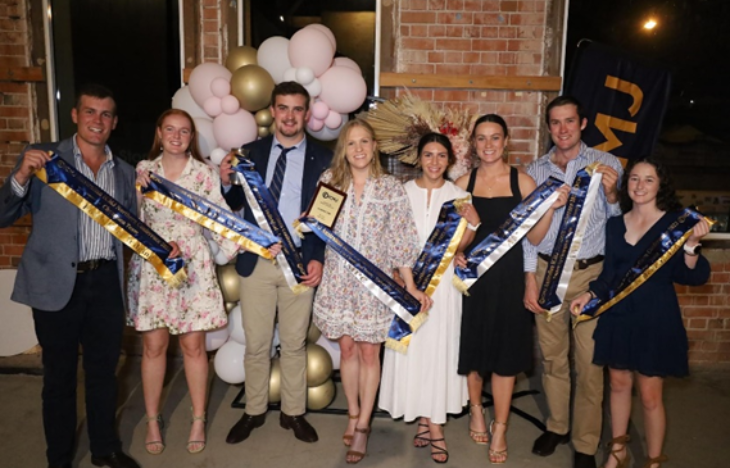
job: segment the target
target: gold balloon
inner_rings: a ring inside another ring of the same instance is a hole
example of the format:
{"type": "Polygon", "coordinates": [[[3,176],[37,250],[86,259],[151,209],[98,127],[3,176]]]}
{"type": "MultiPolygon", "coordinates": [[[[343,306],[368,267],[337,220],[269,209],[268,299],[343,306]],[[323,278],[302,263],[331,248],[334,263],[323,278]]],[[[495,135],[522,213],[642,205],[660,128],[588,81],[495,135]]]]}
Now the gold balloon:
{"type": "Polygon", "coordinates": [[[311,410],[320,410],[326,408],[334,399],[336,392],[335,385],[331,379],[328,379],[322,384],[316,387],[309,387],[307,390],[307,408],[311,410]]]}
{"type": "Polygon", "coordinates": [[[307,342],[310,343],[316,343],[318,339],[319,339],[321,335],[321,331],[315,326],[313,322],[311,322],[308,330],[307,337],[307,342]]]}
{"type": "Polygon", "coordinates": [[[255,115],[256,124],[260,127],[270,127],[273,123],[273,117],[269,108],[259,110],[255,115]]]}
{"type": "Polygon", "coordinates": [[[272,123],[270,127],[269,128],[270,134],[275,134],[276,132],[276,123],[272,123]]]}
{"type": "Polygon", "coordinates": [[[236,70],[231,77],[231,94],[235,96],[239,101],[242,108],[251,112],[255,112],[268,106],[270,102],[271,94],[274,88],[275,84],[269,73],[264,69],[257,65],[246,65],[236,70]]]}
{"type": "Polygon", "coordinates": [[[279,358],[274,358],[271,362],[271,370],[269,384],[269,394],[268,399],[269,403],[279,403],[281,400],[281,366],[279,358]]]}
{"type": "Polygon", "coordinates": [[[269,129],[270,128],[266,127],[259,126],[258,129],[258,136],[262,138],[263,138],[269,135],[270,134],[269,129]]]}
{"type": "Polygon", "coordinates": [[[324,383],[332,375],[333,365],[331,357],[325,349],[317,344],[310,343],[306,345],[307,359],[307,365],[306,374],[308,387],[316,387],[324,383]]]}
{"type": "Polygon", "coordinates": [[[218,279],[223,298],[226,303],[234,303],[240,301],[239,282],[239,277],[235,269],[235,265],[231,264],[221,265],[217,267],[217,271],[218,279]]]}
{"type": "Polygon", "coordinates": [[[236,307],[238,304],[238,302],[226,302],[225,305],[225,309],[227,313],[230,313],[232,309],[236,307]]]}
{"type": "Polygon", "coordinates": [[[239,68],[248,65],[257,65],[257,50],[252,47],[243,45],[245,46],[237,46],[230,50],[226,60],[225,66],[229,71],[234,72],[239,68]]]}

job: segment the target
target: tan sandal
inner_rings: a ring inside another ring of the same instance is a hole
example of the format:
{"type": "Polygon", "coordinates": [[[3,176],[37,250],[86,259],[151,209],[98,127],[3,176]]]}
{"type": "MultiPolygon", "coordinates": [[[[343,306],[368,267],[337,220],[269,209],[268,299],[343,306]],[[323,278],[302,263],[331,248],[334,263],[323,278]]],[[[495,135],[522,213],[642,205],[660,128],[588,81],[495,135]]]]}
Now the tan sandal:
{"type": "Polygon", "coordinates": [[[469,434],[471,438],[476,444],[481,445],[488,445],[489,441],[488,434],[486,431],[474,431],[471,426],[471,421],[474,409],[475,408],[479,408],[482,415],[482,419],[485,412],[485,410],[482,404],[470,404],[469,418],[470,418],[469,430],[469,434]]]}
{"type": "Polygon", "coordinates": [[[652,468],[652,465],[657,464],[661,465],[664,462],[668,461],[669,459],[666,455],[662,454],[660,456],[648,459],[644,465],[643,468],[652,468]]]}
{"type": "MultiPolygon", "coordinates": [[[[630,436],[628,434],[624,435],[615,437],[610,441],[606,445],[609,450],[610,455],[615,459],[617,463],[616,468],[628,468],[630,463],[630,453],[626,446],[630,441],[630,436]],[[623,459],[619,458],[618,453],[625,452],[625,455],[623,459]],[[620,445],[620,448],[614,450],[613,447],[615,445],[620,445]]],[[[605,464],[604,464],[602,468],[605,468],[605,464]]]]}
{"type": "MultiPolygon", "coordinates": [[[[343,444],[348,447],[351,445],[354,435],[352,435],[345,433],[343,436],[343,444]]],[[[359,414],[355,415],[348,414],[348,419],[351,420],[355,420],[359,419],[359,414]]]]}
{"type": "MultiPolygon", "coordinates": [[[[162,453],[165,449],[165,445],[160,436],[160,440],[153,441],[145,443],[145,448],[148,453],[152,455],[158,455],[162,453]]],[[[146,423],[148,424],[151,422],[157,422],[160,431],[164,428],[164,423],[161,414],[158,414],[154,416],[146,416],[146,423]]]]}
{"type": "Polygon", "coordinates": [[[355,427],[355,433],[353,436],[353,445],[354,443],[354,438],[359,434],[364,434],[364,437],[366,437],[365,448],[362,452],[353,450],[348,450],[346,453],[346,462],[349,464],[356,464],[360,462],[366,456],[367,448],[367,439],[370,432],[370,428],[359,428],[355,427]],[[347,457],[354,457],[352,459],[347,457]]]}
{"type": "MultiPolygon", "coordinates": [[[[490,449],[488,451],[489,459],[491,464],[503,464],[507,461],[508,455],[508,451],[506,447],[504,450],[493,450],[490,445],[490,449]]],[[[489,433],[491,437],[493,442],[494,437],[493,430],[493,426],[496,424],[503,425],[505,428],[505,436],[508,428],[508,423],[504,422],[500,422],[492,419],[489,425],[489,433]]]]}
{"type": "MultiPolygon", "coordinates": [[[[191,454],[197,454],[201,452],[205,449],[206,445],[206,440],[189,440],[187,443],[187,451],[191,454]]],[[[192,418],[191,425],[196,421],[202,421],[204,425],[207,421],[205,411],[201,416],[197,416],[192,413],[192,418]]],[[[191,406],[191,414],[193,410],[191,406]]]]}

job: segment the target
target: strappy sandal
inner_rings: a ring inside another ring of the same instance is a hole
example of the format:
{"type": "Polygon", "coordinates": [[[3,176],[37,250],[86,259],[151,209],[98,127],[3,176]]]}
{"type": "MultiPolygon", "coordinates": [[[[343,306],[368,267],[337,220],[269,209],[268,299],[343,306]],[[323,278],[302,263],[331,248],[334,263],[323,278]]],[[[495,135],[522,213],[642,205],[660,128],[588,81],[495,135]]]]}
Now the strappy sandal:
{"type": "MultiPolygon", "coordinates": [[[[201,452],[205,449],[206,445],[206,440],[191,440],[187,442],[187,451],[191,454],[196,454],[201,452]]],[[[191,406],[191,411],[192,417],[191,425],[196,421],[202,421],[204,425],[207,421],[205,411],[201,416],[197,416],[192,413],[193,410],[191,406]]]]}
{"type": "Polygon", "coordinates": [[[417,427],[425,427],[426,430],[419,432],[417,432],[413,439],[413,443],[414,447],[419,448],[424,448],[430,445],[431,439],[423,436],[430,433],[429,424],[423,423],[419,421],[417,424],[417,427]]]}
{"type": "Polygon", "coordinates": [[[364,434],[365,439],[365,448],[362,452],[353,450],[348,450],[346,453],[346,462],[349,464],[356,464],[360,462],[366,456],[367,448],[368,436],[370,432],[370,428],[359,428],[355,427],[355,433],[353,436],[353,444],[355,443],[354,439],[358,434],[364,434]],[[353,457],[355,458],[348,458],[353,457]]]}
{"type": "MultiPolygon", "coordinates": [[[[626,446],[630,441],[630,437],[627,433],[626,435],[618,436],[614,438],[606,444],[607,447],[610,451],[610,455],[615,459],[617,463],[616,468],[628,468],[630,463],[630,453],[626,446]],[[619,458],[618,454],[625,451],[625,456],[623,459],[619,458]],[[614,450],[614,445],[620,445],[620,448],[614,450]]],[[[602,468],[605,468],[605,464],[604,464],[602,468]]]]}
{"type": "MultiPolygon", "coordinates": [[[[145,443],[145,448],[148,453],[152,455],[158,455],[162,453],[165,449],[165,445],[160,435],[160,440],[153,441],[145,443]]],[[[146,423],[148,424],[151,422],[157,422],[160,431],[164,428],[164,423],[161,414],[158,414],[154,416],[146,416],[146,423]]]]}
{"type": "Polygon", "coordinates": [[[441,438],[437,439],[430,439],[430,445],[432,450],[431,457],[433,461],[440,464],[444,464],[448,462],[449,456],[449,452],[443,447],[434,444],[434,442],[440,442],[444,441],[445,443],[445,438],[441,438]],[[441,460],[434,457],[445,455],[445,459],[441,460]]]}
{"type": "Polygon", "coordinates": [[[643,468],[652,468],[652,465],[657,464],[661,465],[664,462],[668,461],[669,459],[666,455],[662,454],[660,456],[648,459],[644,465],[643,468]]]}
{"type": "MultiPolygon", "coordinates": [[[[348,447],[352,444],[353,435],[347,434],[347,433],[343,435],[343,444],[348,447]]],[[[348,414],[348,419],[351,420],[355,420],[359,419],[359,414],[355,415],[348,414]]]]}
{"type": "Polygon", "coordinates": [[[488,433],[485,431],[474,431],[471,426],[471,422],[474,408],[481,408],[480,411],[482,415],[482,419],[485,411],[482,404],[470,404],[469,418],[470,418],[469,430],[469,434],[471,438],[476,444],[481,445],[488,445],[489,441],[488,437],[488,433]]]}
{"type": "MultiPolygon", "coordinates": [[[[508,455],[508,451],[506,447],[504,450],[493,450],[490,445],[490,449],[488,451],[489,459],[491,464],[503,464],[507,461],[508,455]]],[[[492,419],[489,425],[489,432],[493,442],[494,437],[493,430],[493,426],[497,424],[505,426],[505,436],[508,428],[508,423],[504,422],[500,422],[492,419]]]]}

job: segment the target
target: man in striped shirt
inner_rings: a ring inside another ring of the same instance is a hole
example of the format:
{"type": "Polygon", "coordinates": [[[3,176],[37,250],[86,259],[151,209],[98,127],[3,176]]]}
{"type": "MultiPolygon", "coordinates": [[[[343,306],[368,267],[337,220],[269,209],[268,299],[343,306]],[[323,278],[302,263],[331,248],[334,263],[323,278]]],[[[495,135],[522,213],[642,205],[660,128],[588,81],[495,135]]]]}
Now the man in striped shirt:
{"type": "MultiPolygon", "coordinates": [[[[552,454],[558,444],[572,440],[575,449],[574,468],[596,468],[595,455],[600,439],[602,420],[603,368],[592,363],[594,343],[592,337],[597,320],[586,322],[572,331],[571,315],[568,309],[572,298],[586,291],[589,283],[601,273],[605,241],[605,225],[609,218],[620,214],[617,185],[622,171],[621,163],[611,154],[587,147],[581,140],[581,131],[588,125],[580,103],[570,96],[560,96],[549,104],[546,111],[546,119],[554,146],[549,152],[532,163],[527,170],[539,186],[551,175],[571,185],[578,171],[595,162],[600,162],[596,172],[602,173],[602,187],[595,202],[562,307],[548,322],[543,315],[536,317],[538,338],[543,357],[543,385],[547,400],[549,412],[547,431],[534,442],[533,453],[543,456],[552,454]],[[576,378],[576,389],[573,412],[572,431],[570,417],[571,383],[570,358],[571,330],[573,335],[576,378]]],[[[539,315],[545,312],[538,303],[538,292],[559,231],[564,208],[559,208],[555,213],[545,238],[536,246],[524,241],[525,275],[526,286],[524,303],[527,309],[539,315]]]]}
{"type": "Polygon", "coordinates": [[[43,418],[49,467],[69,468],[74,458],[76,427],[76,400],[78,352],[81,345],[85,377],[86,412],[92,464],[114,468],[139,468],[138,464],[123,452],[115,428],[117,386],[115,372],[120,353],[125,314],[123,292],[123,245],[107,231],[34,175],[55,153],[132,212],[136,214],[135,173],[131,166],[113,155],[106,143],[117,122],[116,105],[111,91],[98,85],[88,85],[80,90],[71,116],[78,129],[74,136],[61,142],[30,145],[21,155],[17,165],[0,190],[0,227],[6,227],[25,214],[31,213],[33,226],[19,265],[11,300],[31,306],[43,362],[43,418]]]}

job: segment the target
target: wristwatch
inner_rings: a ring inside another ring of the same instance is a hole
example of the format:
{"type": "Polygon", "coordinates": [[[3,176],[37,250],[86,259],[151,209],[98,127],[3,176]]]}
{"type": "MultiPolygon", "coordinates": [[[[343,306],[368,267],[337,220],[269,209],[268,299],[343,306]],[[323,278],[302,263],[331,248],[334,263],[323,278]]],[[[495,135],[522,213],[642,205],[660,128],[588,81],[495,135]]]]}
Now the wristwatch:
{"type": "Polygon", "coordinates": [[[684,250],[686,254],[691,256],[695,256],[699,255],[701,251],[702,245],[703,244],[699,243],[693,246],[690,246],[685,243],[683,247],[684,250]]]}

